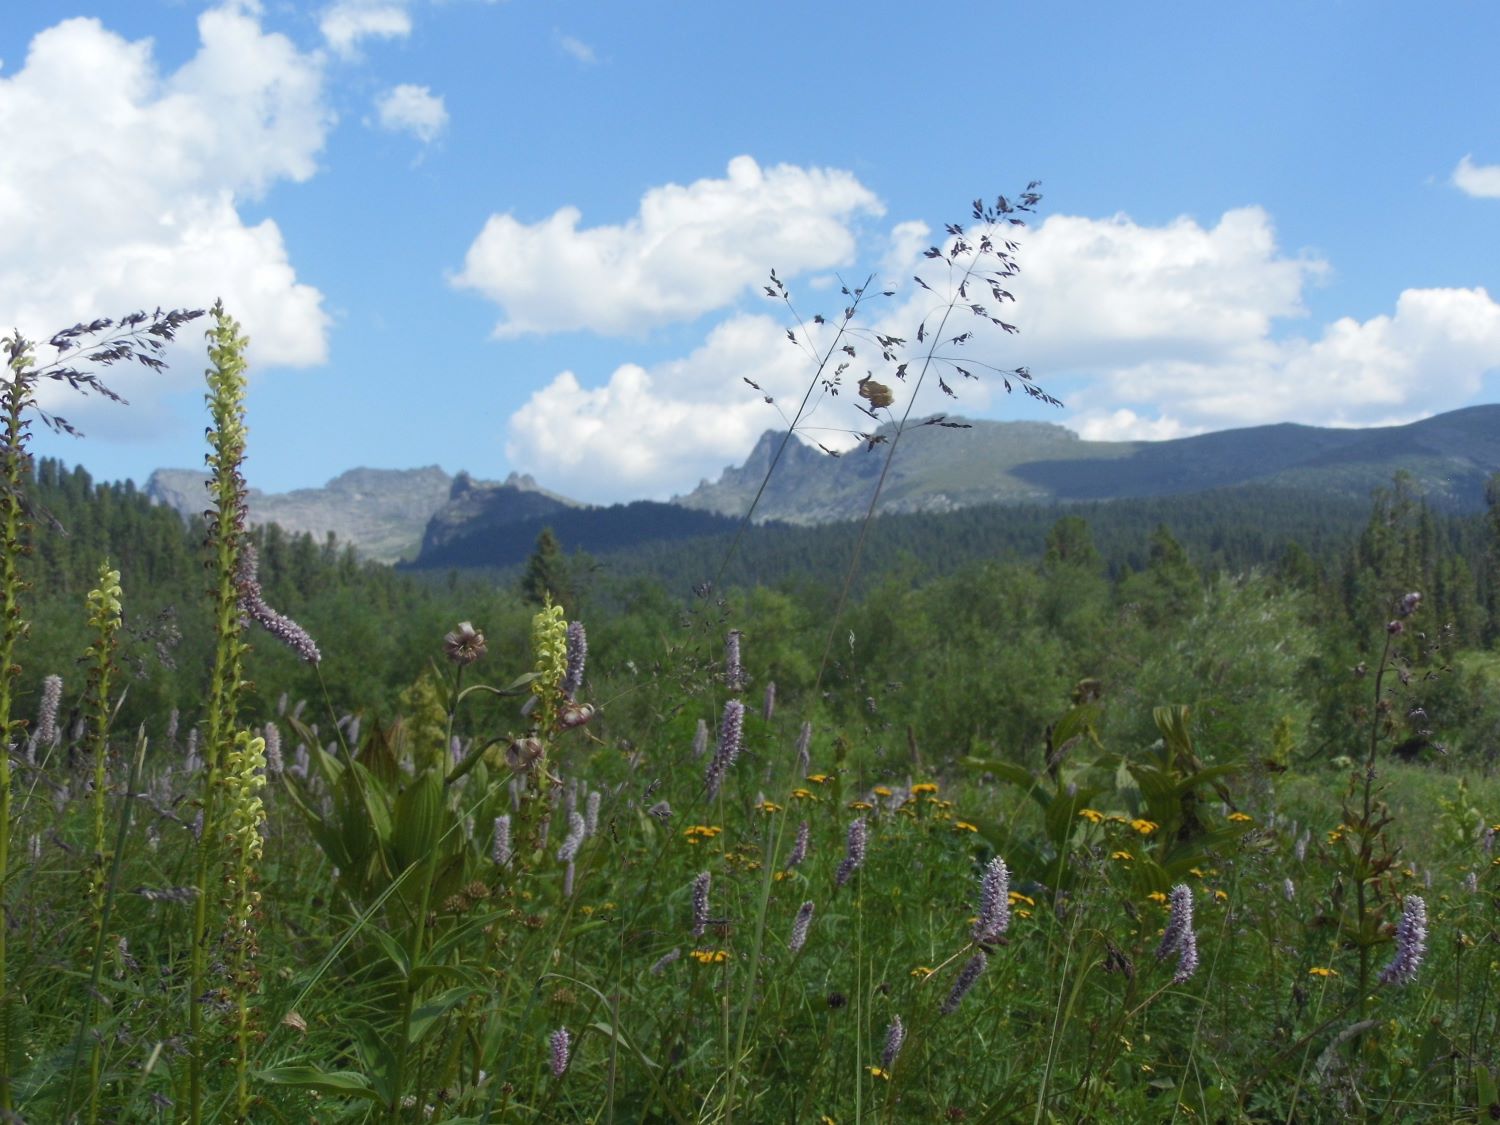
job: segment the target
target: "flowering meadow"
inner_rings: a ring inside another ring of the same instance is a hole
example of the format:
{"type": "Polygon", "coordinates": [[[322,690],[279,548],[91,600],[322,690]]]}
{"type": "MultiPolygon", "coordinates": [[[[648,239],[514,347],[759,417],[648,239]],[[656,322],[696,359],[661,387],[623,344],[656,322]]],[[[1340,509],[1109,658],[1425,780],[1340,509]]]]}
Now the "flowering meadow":
{"type": "MultiPolygon", "coordinates": [[[[957,652],[901,648],[895,597],[827,640],[786,636],[781,602],[702,588],[665,634],[624,630],[544,589],[515,625],[456,619],[431,633],[394,705],[336,706],[324,672],[371,656],[298,623],[263,589],[245,507],[244,337],[219,307],[209,328],[210,504],[201,587],[214,637],[192,700],[126,727],[126,560],[103,559],[78,613],[90,640],[65,667],[26,669],[29,588],[22,560],[49,532],[27,493],[26,429],[37,368],[25,345],[9,340],[0,567],[0,868],[5,874],[0,950],[0,1119],[33,1122],[1479,1121],[1496,1119],[1500,790],[1477,751],[1452,769],[1433,764],[1428,694],[1450,672],[1428,597],[1400,586],[1371,599],[1364,661],[1344,669],[1327,715],[1291,695],[1317,657],[1286,606],[1307,607],[1250,575],[1190,594],[1200,609],[1164,617],[1149,642],[1163,660],[1226,629],[1224,665],[1188,660],[1198,695],[1140,648],[1130,687],[1079,675],[1070,691],[1026,685],[1038,662],[1070,666],[1040,640],[975,598],[941,620],[957,652]],[[867,642],[901,652],[913,690],[856,668],[867,642]],[[300,698],[259,688],[290,661],[314,688],[300,698]],[[1339,732],[1335,751],[1307,761],[1311,731],[1339,732]],[[1045,712],[1007,711],[989,699],[1010,694],[1045,712]]],[[[1151,609],[1140,585],[1121,612],[1132,622],[1151,609]]]]}

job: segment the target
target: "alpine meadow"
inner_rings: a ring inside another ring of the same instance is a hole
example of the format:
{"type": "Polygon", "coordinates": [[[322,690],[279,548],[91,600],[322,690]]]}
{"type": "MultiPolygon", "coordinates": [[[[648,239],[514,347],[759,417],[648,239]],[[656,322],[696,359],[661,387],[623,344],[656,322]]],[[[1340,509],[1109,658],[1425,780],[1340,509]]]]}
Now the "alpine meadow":
{"type": "Polygon", "coordinates": [[[316,6],[201,3],[194,43],[176,4],[95,2],[86,17],[28,2],[0,38],[0,706],[0,1123],[704,1123],[1476,1123],[1500,1119],[1500,312],[1491,295],[1500,166],[1478,151],[1495,18],[1442,2],[1424,18],[1377,3],[1360,17],[1296,4],[1266,20],[1175,5],[1138,15],[907,10],[883,3],[831,30],[798,7],[705,11],[346,0],[316,6]],[[935,227],[906,216],[961,175],[994,180],[1014,168],[935,227]],[[1414,60],[1427,95],[1388,92],[1385,73],[1414,60]]]}

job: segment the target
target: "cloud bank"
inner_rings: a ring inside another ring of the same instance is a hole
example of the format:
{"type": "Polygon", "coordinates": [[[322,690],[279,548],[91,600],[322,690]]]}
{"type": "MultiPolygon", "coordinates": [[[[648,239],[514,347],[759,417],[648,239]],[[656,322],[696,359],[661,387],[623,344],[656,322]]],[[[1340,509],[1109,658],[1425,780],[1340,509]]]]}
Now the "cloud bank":
{"type": "Polygon", "coordinates": [[[849,172],[782,165],[763,168],[748,155],[730,160],[725,178],[651,188],[642,198],[637,214],[623,224],[580,228],[582,216],[577,207],[562,207],[548,218],[527,225],[508,214],[491,216],[470,248],[454,284],[477,291],[501,307],[504,316],[494,331],[501,338],[582,329],[606,335],[638,335],[655,326],[690,319],[734,303],[773,266],[785,276],[847,264],[856,252],[855,217],[883,213],[878,199],[849,172]]]}
{"type": "MultiPolygon", "coordinates": [[[[333,118],[324,103],[318,58],[301,53],[282,35],[264,33],[254,17],[231,5],[207,11],[197,19],[201,46],[174,74],[158,73],[149,39],[130,43],[92,19],[69,19],[36,35],[21,70],[0,80],[0,245],[0,321],[36,339],[80,320],[154,307],[205,306],[221,296],[251,336],[255,362],[301,366],[323,362],[327,351],[327,320],[318,290],[298,280],[276,222],[245,223],[236,204],[259,197],[276,181],[302,182],[312,176],[333,118]]],[[[172,376],[147,378],[121,371],[111,384],[134,401],[176,388],[172,376]]],[[[175,376],[196,381],[196,369],[175,376]]]]}

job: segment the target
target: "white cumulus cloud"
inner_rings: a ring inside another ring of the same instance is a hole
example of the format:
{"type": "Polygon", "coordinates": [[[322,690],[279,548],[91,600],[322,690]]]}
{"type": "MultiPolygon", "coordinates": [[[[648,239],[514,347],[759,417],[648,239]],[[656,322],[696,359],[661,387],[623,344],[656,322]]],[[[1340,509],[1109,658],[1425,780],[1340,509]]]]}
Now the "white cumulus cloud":
{"type": "Polygon", "coordinates": [[[455,285],[476,290],[500,306],[504,315],[495,332],[500,337],[581,329],[612,335],[636,334],[656,325],[693,318],[734,302],[774,266],[784,277],[848,263],[855,251],[854,217],[883,213],[879,200],[846,171],[780,165],[764,168],[748,155],[731,160],[725,178],[654,187],[644,194],[637,214],[624,224],[581,228],[582,215],[576,207],[563,207],[547,218],[527,225],[508,214],[491,216],[469,250],[455,285]]]}
{"type": "MultiPolygon", "coordinates": [[[[208,10],[197,19],[201,43],[195,56],[172,74],[158,73],[149,40],[129,42],[92,19],[68,19],[36,35],[20,70],[0,80],[0,304],[0,321],[36,339],[79,320],[155,307],[204,306],[221,296],[252,337],[253,359],[266,364],[312,364],[325,359],[327,323],[318,290],[298,281],[277,224],[268,218],[249,226],[238,213],[236,201],[257,197],[278,180],[301,181],[311,177],[332,119],[322,100],[322,77],[317,58],[300,53],[283,35],[264,33],[253,15],[234,5],[208,10]]],[[[134,376],[120,370],[110,382],[134,401],[176,388],[171,378],[134,376]]],[[[129,426],[126,410],[109,415],[113,424],[129,426]]],[[[197,379],[196,367],[177,378],[197,379]]]]}
{"type": "Polygon", "coordinates": [[[369,38],[404,38],[410,35],[412,28],[411,18],[404,4],[388,2],[384,0],[342,0],[324,11],[320,19],[319,28],[330,47],[342,57],[349,58],[357,54],[360,41],[369,38]]]}
{"type": "Polygon", "coordinates": [[[1467,194],[1474,197],[1491,198],[1500,198],[1500,164],[1480,165],[1474,163],[1471,155],[1465,155],[1455,169],[1453,176],[1453,183],[1467,194]]]}
{"type": "Polygon", "coordinates": [[[428,87],[401,83],[377,97],[376,106],[379,124],[387,130],[408,133],[425,144],[434,141],[447,126],[449,118],[442,96],[433,95],[428,87]]]}

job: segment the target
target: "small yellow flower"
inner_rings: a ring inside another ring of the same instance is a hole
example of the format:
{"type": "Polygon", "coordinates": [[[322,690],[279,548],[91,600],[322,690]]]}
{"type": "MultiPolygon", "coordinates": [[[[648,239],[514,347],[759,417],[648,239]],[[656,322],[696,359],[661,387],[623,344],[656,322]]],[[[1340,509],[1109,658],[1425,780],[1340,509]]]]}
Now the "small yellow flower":
{"type": "Polygon", "coordinates": [[[1148,899],[1160,905],[1166,905],[1168,900],[1166,894],[1157,890],[1156,892],[1150,892],[1147,896],[1148,899]]]}
{"type": "Polygon", "coordinates": [[[1098,810],[1090,808],[1086,808],[1079,811],[1077,815],[1081,818],[1087,819],[1092,823],[1096,825],[1102,823],[1105,818],[1104,814],[1098,810]]]}
{"type": "Polygon", "coordinates": [[[1032,911],[1022,908],[1014,911],[1015,917],[1024,919],[1032,917],[1032,911]]]}
{"type": "Polygon", "coordinates": [[[1127,851],[1121,850],[1112,851],[1110,858],[1113,860],[1129,862],[1133,860],[1133,855],[1127,851]]]}
{"type": "Polygon", "coordinates": [[[910,975],[918,980],[924,980],[935,972],[934,968],[923,966],[917,966],[910,970],[910,975]]]}
{"type": "Polygon", "coordinates": [[[954,831],[965,831],[973,833],[977,833],[978,829],[974,824],[962,820],[958,820],[953,823],[954,831]]]}
{"type": "Polygon", "coordinates": [[[936,794],[940,789],[935,783],[927,782],[922,782],[913,785],[910,791],[912,795],[936,794]]]}
{"type": "Polygon", "coordinates": [[[770,814],[782,811],[782,806],[770,800],[764,800],[756,806],[760,811],[770,814]]]}
{"type": "Polygon", "coordinates": [[[701,825],[693,825],[684,829],[683,834],[689,843],[696,844],[701,840],[712,839],[722,832],[722,828],[717,826],[701,825]]]}
{"type": "Polygon", "coordinates": [[[1254,819],[1249,815],[1239,811],[1235,811],[1227,817],[1228,821],[1239,823],[1249,823],[1254,819]]]}
{"type": "Polygon", "coordinates": [[[1035,906],[1035,900],[1032,898],[1018,891],[1012,890],[1008,892],[1008,898],[1011,905],[1015,905],[1023,903],[1029,906],[1035,906]]]}
{"type": "Polygon", "coordinates": [[[893,792],[891,789],[885,786],[877,786],[872,789],[873,794],[882,798],[887,798],[892,796],[893,792]]]}
{"type": "Polygon", "coordinates": [[[1227,893],[1221,889],[1215,889],[1212,893],[1215,900],[1221,903],[1227,901],[1228,897],[1227,893]]]}
{"type": "Polygon", "coordinates": [[[1129,822],[1131,828],[1139,834],[1143,836],[1148,836],[1154,832],[1159,828],[1158,824],[1149,820],[1141,818],[1137,818],[1129,822]]]}
{"type": "Polygon", "coordinates": [[[817,773],[807,776],[806,780],[815,784],[823,784],[830,780],[831,775],[821,773],[817,773]]]}
{"type": "Polygon", "coordinates": [[[1205,878],[1205,872],[1197,867],[1193,867],[1189,869],[1189,873],[1200,879],[1205,878]]]}
{"type": "Polygon", "coordinates": [[[1323,978],[1337,977],[1339,974],[1337,970],[1329,967],[1316,966],[1308,970],[1309,975],[1315,976],[1323,978]]]}
{"type": "Polygon", "coordinates": [[[855,800],[848,803],[848,808],[857,811],[867,811],[871,810],[875,807],[868,802],[861,800],[855,800]]]}
{"type": "Polygon", "coordinates": [[[714,964],[726,962],[730,959],[730,951],[719,949],[695,949],[690,954],[693,958],[703,964],[714,964]]]}
{"type": "Polygon", "coordinates": [[[795,788],[790,794],[792,798],[800,800],[812,799],[814,795],[811,791],[805,788],[795,788]]]}
{"type": "Polygon", "coordinates": [[[889,1081],[891,1077],[889,1073],[878,1066],[869,1066],[866,1068],[872,1077],[889,1081]]]}

